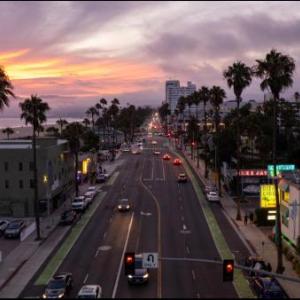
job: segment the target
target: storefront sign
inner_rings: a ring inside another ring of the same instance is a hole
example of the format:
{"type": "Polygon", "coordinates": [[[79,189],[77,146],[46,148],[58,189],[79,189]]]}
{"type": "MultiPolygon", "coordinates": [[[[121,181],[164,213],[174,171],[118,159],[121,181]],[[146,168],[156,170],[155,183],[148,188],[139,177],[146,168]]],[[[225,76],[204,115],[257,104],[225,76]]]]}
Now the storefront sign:
{"type": "Polygon", "coordinates": [[[275,208],[276,206],[275,187],[273,184],[267,184],[265,185],[261,185],[260,188],[260,207],[263,208],[275,208]]]}
{"type": "Polygon", "coordinates": [[[244,170],[240,170],[239,173],[240,176],[267,176],[268,174],[267,170],[263,169],[242,169],[244,170]]]}
{"type": "MultiPolygon", "coordinates": [[[[287,171],[294,171],[295,169],[295,165],[293,164],[283,164],[279,165],[276,165],[276,171],[277,175],[282,172],[287,171]]],[[[268,175],[272,177],[274,177],[274,165],[268,165],[267,170],[268,168],[268,175]]]]}

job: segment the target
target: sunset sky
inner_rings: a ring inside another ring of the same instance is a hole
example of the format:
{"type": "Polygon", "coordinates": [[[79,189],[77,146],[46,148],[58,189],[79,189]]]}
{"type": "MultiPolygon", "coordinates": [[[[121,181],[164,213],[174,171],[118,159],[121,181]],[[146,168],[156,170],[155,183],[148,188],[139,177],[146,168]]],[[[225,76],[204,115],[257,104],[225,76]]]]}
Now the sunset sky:
{"type": "MultiPolygon", "coordinates": [[[[37,94],[47,101],[52,109],[49,115],[82,116],[85,110],[103,97],[108,99],[119,98],[123,106],[128,102],[138,105],[159,105],[164,99],[164,81],[170,79],[179,79],[183,85],[188,79],[200,86],[220,85],[227,91],[227,100],[233,99],[233,93],[227,89],[225,81],[222,76],[222,71],[236,60],[240,60],[252,66],[256,59],[261,59],[273,48],[294,58],[296,62],[296,70],[293,88],[288,90],[286,94],[289,98],[295,91],[300,91],[299,61],[300,55],[300,2],[174,2],[133,2],[129,1],[99,2],[11,2],[0,2],[0,63],[6,70],[13,83],[18,99],[11,102],[10,108],[4,110],[0,116],[11,116],[19,114],[18,102],[32,94],[37,94]]],[[[244,99],[263,99],[263,94],[259,88],[259,83],[256,79],[244,94],[244,99]]]]}

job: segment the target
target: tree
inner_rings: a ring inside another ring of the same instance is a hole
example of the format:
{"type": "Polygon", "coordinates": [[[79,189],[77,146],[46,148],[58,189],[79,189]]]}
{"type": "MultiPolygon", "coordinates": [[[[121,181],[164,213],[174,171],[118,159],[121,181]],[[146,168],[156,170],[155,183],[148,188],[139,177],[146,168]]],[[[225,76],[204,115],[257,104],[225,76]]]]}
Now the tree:
{"type": "Polygon", "coordinates": [[[216,170],[218,177],[218,184],[219,196],[221,196],[221,188],[220,167],[220,159],[218,153],[218,148],[219,130],[220,116],[219,112],[220,110],[220,106],[223,102],[224,98],[226,98],[226,94],[224,90],[221,87],[217,86],[213,86],[210,91],[210,102],[213,108],[214,114],[215,135],[215,139],[216,163],[216,170]]]}
{"type": "Polygon", "coordinates": [[[65,119],[61,119],[60,117],[60,119],[56,121],[56,123],[60,128],[60,137],[62,135],[62,131],[64,126],[68,124],[68,123],[65,119]]]}
{"type": "Polygon", "coordinates": [[[33,161],[34,183],[34,205],[35,217],[37,233],[37,240],[40,240],[40,229],[39,210],[38,187],[38,175],[37,164],[36,141],[36,134],[41,128],[43,123],[47,121],[46,113],[50,108],[47,102],[43,102],[43,100],[36,95],[31,95],[31,98],[27,98],[23,103],[18,103],[22,111],[21,115],[21,119],[25,119],[25,124],[31,124],[33,127],[32,145],[33,151],[33,161]]]}
{"type": "Polygon", "coordinates": [[[14,130],[12,128],[8,127],[4,129],[3,128],[2,133],[3,133],[7,135],[7,139],[9,140],[9,136],[12,134],[14,134],[14,130]]]}
{"type": "Polygon", "coordinates": [[[284,270],[282,258],[282,241],[281,228],[280,207],[278,191],[278,183],[276,171],[277,157],[276,149],[277,139],[277,105],[280,98],[280,93],[293,85],[293,74],[295,70],[295,62],[292,57],[283,54],[274,49],[268,52],[263,60],[256,60],[256,64],[254,68],[255,75],[261,79],[262,79],[260,86],[263,91],[270,90],[272,94],[272,99],[270,100],[273,104],[273,127],[272,150],[272,157],[274,169],[274,176],[273,178],[275,187],[276,205],[276,222],[277,244],[277,267],[276,272],[281,274],[284,270]]]}
{"type": "Polygon", "coordinates": [[[90,120],[88,118],[84,118],[82,122],[86,129],[87,129],[90,124],[90,120]]]}
{"type": "Polygon", "coordinates": [[[240,129],[239,131],[240,126],[239,121],[240,123],[240,104],[242,100],[241,96],[244,89],[251,84],[252,78],[252,72],[251,68],[247,66],[243,63],[239,61],[233,63],[233,65],[228,67],[223,73],[223,75],[227,82],[228,87],[233,88],[236,99],[237,107],[237,113],[236,142],[237,148],[236,155],[237,161],[236,170],[237,174],[236,176],[237,180],[236,184],[237,192],[237,211],[236,220],[241,220],[240,203],[240,198],[241,188],[239,172],[240,170],[240,129]]]}
{"type": "Polygon", "coordinates": [[[58,137],[59,135],[59,129],[53,126],[51,126],[47,128],[46,131],[50,136],[58,137]]]}
{"type": "Polygon", "coordinates": [[[9,96],[15,98],[15,96],[13,92],[12,93],[13,87],[13,86],[10,80],[3,67],[0,66],[0,110],[1,112],[4,108],[4,106],[9,106],[9,96]]]}
{"type": "Polygon", "coordinates": [[[95,122],[94,117],[94,116],[99,114],[97,109],[94,107],[90,107],[86,112],[86,113],[88,116],[91,115],[92,123],[92,127],[94,133],[95,122]]]}
{"type": "Polygon", "coordinates": [[[64,130],[63,131],[63,137],[67,139],[69,142],[70,149],[75,159],[75,169],[74,176],[75,186],[76,196],[80,195],[79,194],[79,187],[77,178],[78,166],[79,165],[78,158],[79,153],[80,149],[80,139],[84,133],[86,131],[85,130],[82,124],[78,122],[75,122],[68,124],[64,130]]]}

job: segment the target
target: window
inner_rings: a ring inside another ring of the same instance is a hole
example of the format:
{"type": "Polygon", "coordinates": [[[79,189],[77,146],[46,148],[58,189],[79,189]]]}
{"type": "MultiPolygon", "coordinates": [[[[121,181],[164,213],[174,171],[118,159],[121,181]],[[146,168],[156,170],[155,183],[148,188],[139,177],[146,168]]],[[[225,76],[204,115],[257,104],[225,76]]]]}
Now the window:
{"type": "Polygon", "coordinates": [[[34,180],[32,179],[30,179],[30,188],[34,188],[34,180]]]}
{"type": "Polygon", "coordinates": [[[19,162],[19,171],[23,171],[23,163],[21,162],[19,162]]]}
{"type": "Polygon", "coordinates": [[[19,180],[19,188],[22,189],[23,189],[23,180],[19,180]]]}
{"type": "Polygon", "coordinates": [[[5,180],[5,188],[8,189],[9,187],[9,181],[7,180],[5,180]]]}
{"type": "Polygon", "coordinates": [[[5,171],[8,171],[8,162],[6,162],[5,161],[4,166],[5,171]]]}
{"type": "Polygon", "coordinates": [[[29,165],[29,170],[32,171],[33,171],[34,168],[33,163],[34,162],[30,162],[29,165]]]}

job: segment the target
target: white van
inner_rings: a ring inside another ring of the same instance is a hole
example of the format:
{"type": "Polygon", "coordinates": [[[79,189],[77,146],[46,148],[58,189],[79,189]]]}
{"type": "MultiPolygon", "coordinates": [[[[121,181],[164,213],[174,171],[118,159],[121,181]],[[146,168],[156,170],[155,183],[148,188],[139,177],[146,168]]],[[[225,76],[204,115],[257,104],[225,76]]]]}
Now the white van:
{"type": "Polygon", "coordinates": [[[101,298],[102,296],[102,289],[100,285],[84,285],[80,290],[77,296],[77,298],[101,298]]]}

